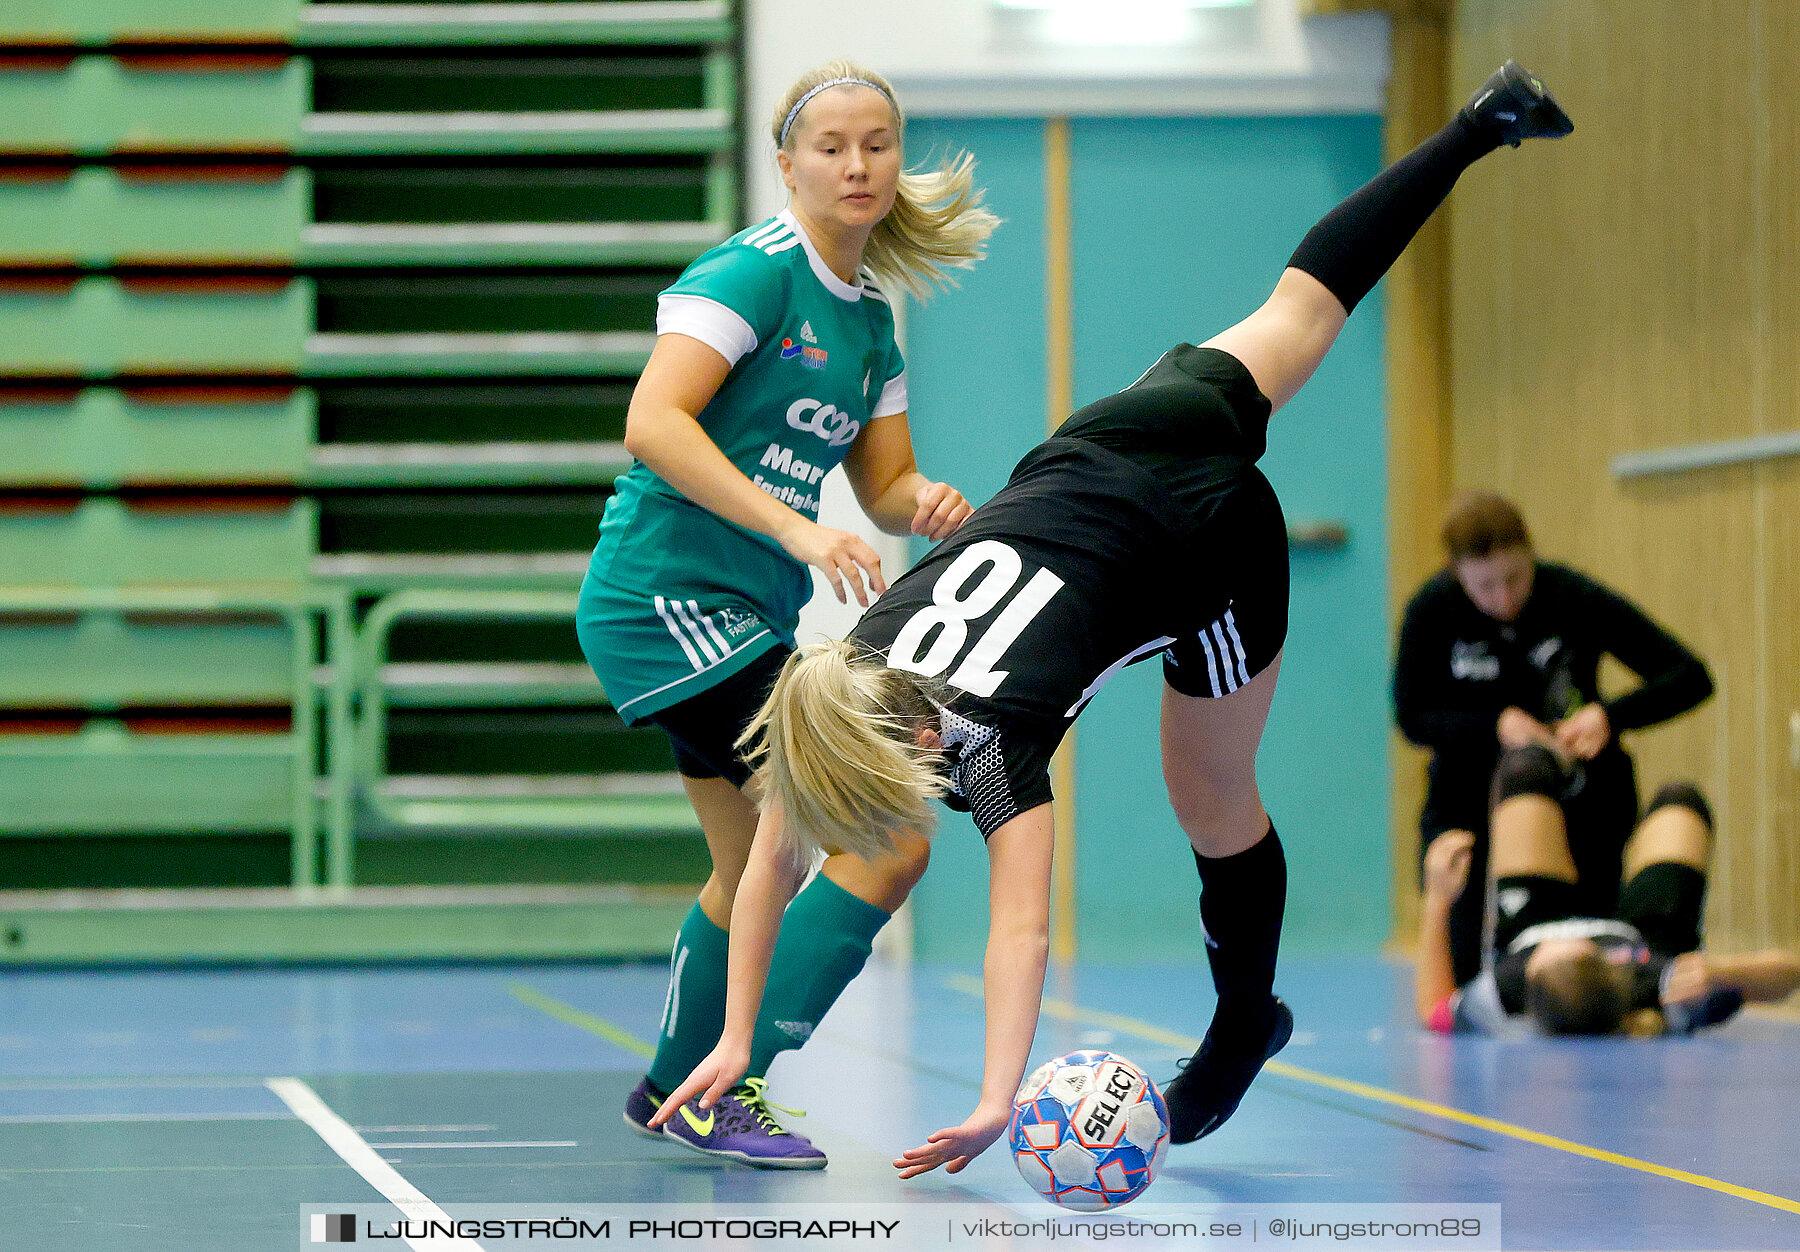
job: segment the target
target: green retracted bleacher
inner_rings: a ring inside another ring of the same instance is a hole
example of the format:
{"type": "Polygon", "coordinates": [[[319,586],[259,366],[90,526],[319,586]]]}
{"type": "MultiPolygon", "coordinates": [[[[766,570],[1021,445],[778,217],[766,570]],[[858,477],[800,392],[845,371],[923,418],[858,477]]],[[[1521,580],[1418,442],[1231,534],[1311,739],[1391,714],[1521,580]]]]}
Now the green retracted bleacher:
{"type": "Polygon", "coordinates": [[[244,163],[209,167],[175,168],[159,165],[14,167],[0,186],[0,250],[7,264],[53,267],[222,264],[277,267],[293,263],[297,242],[311,218],[311,172],[298,167],[244,163]]]}
{"type": "Polygon", "coordinates": [[[17,0],[0,13],[0,807],[0,960],[51,961],[655,953],[706,869],[696,827],[659,734],[624,727],[575,648],[572,603],[612,479],[630,463],[620,443],[630,386],[650,351],[655,292],[739,224],[739,51],[732,7],[707,0],[446,4],[17,0]]]}
{"type": "Polygon", "coordinates": [[[165,277],[61,276],[0,278],[0,371],[23,378],[38,375],[109,378],[139,374],[263,372],[290,372],[300,364],[314,311],[311,280],[165,277]]]}

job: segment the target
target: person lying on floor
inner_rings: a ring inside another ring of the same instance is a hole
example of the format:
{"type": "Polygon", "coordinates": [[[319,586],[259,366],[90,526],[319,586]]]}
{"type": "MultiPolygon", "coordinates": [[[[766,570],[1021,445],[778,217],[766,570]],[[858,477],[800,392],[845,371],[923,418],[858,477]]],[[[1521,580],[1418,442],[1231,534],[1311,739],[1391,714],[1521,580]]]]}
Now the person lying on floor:
{"type": "Polygon", "coordinates": [[[1452,970],[1449,916],[1467,884],[1473,837],[1466,833],[1439,836],[1427,853],[1415,981],[1415,1004],[1421,1024],[1434,1031],[1500,1033],[1527,1022],[1550,1035],[1608,1035],[1627,1028],[1631,1033],[1686,1033],[1730,1019],[1745,1002],[1779,1001],[1800,987],[1800,957],[1782,950],[1726,955],[1703,950],[1701,928],[1713,833],[1711,809],[1696,786],[1678,781],[1662,787],[1625,848],[1625,882],[1613,917],[1583,916],[1575,903],[1581,898],[1559,795],[1563,765],[1549,749],[1535,745],[1506,753],[1497,772],[1491,821],[1491,884],[1497,918],[1490,958],[1479,976],[1457,988],[1452,970]]]}

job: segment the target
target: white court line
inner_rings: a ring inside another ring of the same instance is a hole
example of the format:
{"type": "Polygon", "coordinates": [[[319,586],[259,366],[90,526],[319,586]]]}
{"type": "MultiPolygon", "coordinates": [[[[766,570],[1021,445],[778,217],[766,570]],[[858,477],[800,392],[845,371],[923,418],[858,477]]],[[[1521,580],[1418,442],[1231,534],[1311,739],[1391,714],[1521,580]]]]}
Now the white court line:
{"type": "Polygon", "coordinates": [[[468,1141],[450,1142],[385,1142],[371,1146],[378,1150],[444,1148],[570,1148],[579,1146],[579,1141],[494,1141],[490,1142],[468,1141]]]}
{"type": "Polygon", "coordinates": [[[74,1091],[160,1089],[262,1089],[266,1083],[257,1079],[219,1079],[151,1076],[124,1078],[82,1078],[20,1079],[0,1081],[0,1090],[11,1091],[74,1091]]]}
{"type": "Polygon", "coordinates": [[[186,1113],[169,1112],[165,1113],[57,1113],[0,1115],[1,1124],[162,1122],[261,1121],[287,1120],[285,1115],[270,1112],[186,1113]]]}
{"type": "Polygon", "coordinates": [[[493,1125],[394,1125],[392,1126],[358,1126],[353,1128],[362,1134],[375,1133],[439,1133],[492,1131],[498,1128],[493,1125]]]}
{"type": "MultiPolygon", "coordinates": [[[[264,1084],[288,1105],[295,1115],[313,1129],[339,1156],[410,1219],[451,1223],[447,1214],[403,1178],[392,1166],[375,1152],[348,1123],[326,1105],[306,1083],[293,1077],[269,1078],[264,1084]]],[[[418,1240],[407,1237],[404,1241],[418,1252],[485,1252],[477,1242],[460,1238],[433,1238],[418,1240]]]]}

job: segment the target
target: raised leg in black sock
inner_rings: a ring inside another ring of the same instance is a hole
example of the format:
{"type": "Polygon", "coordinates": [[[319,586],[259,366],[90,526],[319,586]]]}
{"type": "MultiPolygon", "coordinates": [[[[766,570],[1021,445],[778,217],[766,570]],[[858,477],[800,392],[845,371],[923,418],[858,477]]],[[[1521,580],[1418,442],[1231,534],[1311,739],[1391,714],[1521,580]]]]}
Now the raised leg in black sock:
{"type": "Polygon", "coordinates": [[[1448,193],[1464,169],[1505,142],[1516,147],[1524,137],[1559,137],[1570,133],[1573,125],[1536,78],[1511,60],[1495,73],[1445,127],[1366,184],[1323,218],[1298,248],[1288,265],[1315,277],[1350,311],[1382,277],[1448,193]]]}
{"type": "Polygon", "coordinates": [[[1228,352],[1246,366],[1274,410],[1280,408],[1311,376],[1337,337],[1345,318],[1388,271],[1468,167],[1504,143],[1568,133],[1572,126],[1536,80],[1510,61],[1445,126],[1327,213],[1300,243],[1269,300],[1256,313],[1208,340],[1207,345],[1228,352]]]}
{"type": "Polygon", "coordinates": [[[1458,114],[1443,128],[1335,207],[1307,234],[1287,264],[1317,278],[1350,312],[1384,275],[1449,192],[1464,169],[1501,145],[1501,135],[1491,128],[1477,126],[1458,114]]]}

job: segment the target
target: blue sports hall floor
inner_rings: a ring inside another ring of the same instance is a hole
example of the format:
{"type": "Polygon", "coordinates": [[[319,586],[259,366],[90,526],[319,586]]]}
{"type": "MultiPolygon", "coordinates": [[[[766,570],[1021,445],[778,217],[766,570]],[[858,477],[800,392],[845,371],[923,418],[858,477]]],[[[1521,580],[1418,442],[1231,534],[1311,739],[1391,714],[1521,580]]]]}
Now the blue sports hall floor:
{"type": "MultiPolygon", "coordinates": [[[[0,1247],[28,1252],[144,1252],[307,1247],[306,1205],[382,1201],[374,1177],[438,1206],[774,1203],[794,1210],[846,1202],[912,1212],[920,1204],[983,1200],[1035,1218],[1056,1213],[1024,1185],[1004,1150],[991,1150],[963,1174],[899,1182],[888,1161],[973,1108],[982,1055],[977,970],[873,963],[802,1051],[776,1063],[770,1095],[810,1114],[795,1124],[831,1155],[824,1173],[780,1174],[727,1165],[625,1131],[619,1106],[641,1071],[662,1010],[666,971],[652,964],[0,973],[0,1247]]],[[[1499,1204],[1507,1249],[1800,1249],[1800,1017],[1787,1010],[1748,1015],[1695,1040],[1509,1041],[1433,1038],[1410,1025],[1406,966],[1372,958],[1285,959],[1279,986],[1297,1012],[1297,1035],[1220,1133],[1169,1154],[1160,1178],[1125,1214],[1204,1212],[1222,1205],[1499,1204]]],[[[1053,975],[1034,1058],[1082,1047],[1108,1047],[1166,1079],[1203,1025],[1211,999],[1204,971],[1191,966],[1083,967],[1053,975]]],[[[483,1247],[482,1241],[417,1240],[413,1247],[483,1247]]],[[[1049,1246],[990,1238],[984,1247],[1049,1246]]]]}

